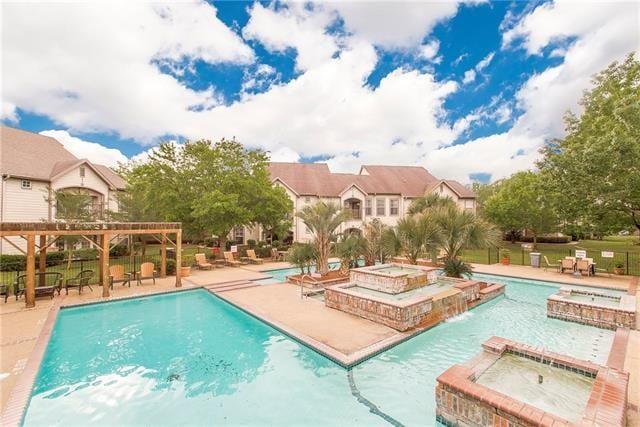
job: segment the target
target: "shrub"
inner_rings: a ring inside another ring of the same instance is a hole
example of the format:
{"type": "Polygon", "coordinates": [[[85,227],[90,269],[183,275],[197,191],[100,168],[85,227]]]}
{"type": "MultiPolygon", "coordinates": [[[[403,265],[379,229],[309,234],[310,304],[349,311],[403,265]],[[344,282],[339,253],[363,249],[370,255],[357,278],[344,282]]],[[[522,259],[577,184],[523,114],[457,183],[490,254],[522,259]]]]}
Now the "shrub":
{"type": "MultiPolygon", "coordinates": [[[[571,236],[538,236],[537,239],[537,243],[569,243],[571,240],[571,236]]],[[[520,240],[527,243],[533,242],[533,237],[523,236],[520,240]]]]}
{"type": "Polygon", "coordinates": [[[256,246],[256,240],[252,239],[248,239],[247,242],[249,249],[254,249],[256,246]]]}
{"type": "Polygon", "coordinates": [[[169,275],[175,275],[176,271],[176,261],[173,259],[168,259],[166,262],[166,273],[169,275]]]}
{"type": "Polygon", "coordinates": [[[269,258],[271,255],[271,249],[267,247],[261,246],[257,246],[255,249],[256,255],[261,258],[269,258]]]}
{"type": "Polygon", "coordinates": [[[26,257],[23,255],[0,255],[0,271],[23,271],[26,267],[26,257]]]}
{"type": "Polygon", "coordinates": [[[510,258],[510,250],[508,249],[499,249],[500,258],[510,258]]]}
{"type": "Polygon", "coordinates": [[[117,245],[112,248],[109,250],[110,257],[121,257],[127,255],[128,249],[126,245],[117,245]]]}
{"type": "Polygon", "coordinates": [[[447,259],[444,264],[443,269],[447,277],[461,278],[463,277],[467,278],[471,277],[472,273],[472,267],[468,264],[459,259],[447,259]]]}
{"type": "Polygon", "coordinates": [[[88,248],[84,249],[80,249],[73,252],[73,256],[76,258],[89,259],[96,259],[98,256],[98,250],[94,248],[88,248]]]}

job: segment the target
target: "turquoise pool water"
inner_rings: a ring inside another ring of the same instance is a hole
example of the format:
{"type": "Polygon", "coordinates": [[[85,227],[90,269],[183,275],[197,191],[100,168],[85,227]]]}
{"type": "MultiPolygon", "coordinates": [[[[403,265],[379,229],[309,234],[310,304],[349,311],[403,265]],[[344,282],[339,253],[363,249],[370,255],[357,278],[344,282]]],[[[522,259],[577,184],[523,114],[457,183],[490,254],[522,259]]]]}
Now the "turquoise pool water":
{"type": "MultiPolygon", "coordinates": [[[[300,268],[286,268],[284,269],[279,269],[267,271],[264,272],[265,274],[270,276],[274,279],[276,279],[278,283],[285,282],[287,276],[300,274],[300,268]]],[[[339,267],[339,262],[334,262],[329,264],[331,269],[335,269],[339,267]]],[[[311,273],[315,273],[316,269],[315,265],[310,268],[311,273]]]]}
{"type": "Polygon", "coordinates": [[[480,344],[494,334],[581,358],[601,362],[606,360],[613,336],[612,331],[546,318],[546,297],[557,291],[557,287],[531,281],[476,275],[481,278],[506,284],[506,295],[455,318],[354,367],[350,374],[343,368],[202,290],[61,310],[35,386],[24,425],[200,425],[222,424],[229,425],[364,426],[398,424],[424,426],[435,425],[434,387],[436,377],[454,363],[463,362],[480,350],[480,344]]]}

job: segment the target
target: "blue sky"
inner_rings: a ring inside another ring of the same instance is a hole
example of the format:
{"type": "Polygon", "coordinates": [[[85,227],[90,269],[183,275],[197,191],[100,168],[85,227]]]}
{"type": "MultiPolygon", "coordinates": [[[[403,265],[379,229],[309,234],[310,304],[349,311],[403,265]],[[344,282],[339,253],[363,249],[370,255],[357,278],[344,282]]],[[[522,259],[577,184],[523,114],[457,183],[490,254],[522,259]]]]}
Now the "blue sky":
{"type": "Polygon", "coordinates": [[[250,146],[270,151],[274,160],[299,161],[327,161],[333,170],[355,172],[362,163],[423,165],[437,175],[466,182],[495,180],[518,170],[531,168],[544,141],[562,135],[562,114],[568,109],[580,112],[577,102],[591,75],[638,47],[637,3],[508,2],[312,3],[223,1],[210,3],[194,2],[184,4],[120,4],[113,8],[104,3],[77,5],[3,5],[4,85],[2,120],[5,124],[54,136],[77,155],[111,165],[144,152],[161,140],[236,138],[250,146]]]}

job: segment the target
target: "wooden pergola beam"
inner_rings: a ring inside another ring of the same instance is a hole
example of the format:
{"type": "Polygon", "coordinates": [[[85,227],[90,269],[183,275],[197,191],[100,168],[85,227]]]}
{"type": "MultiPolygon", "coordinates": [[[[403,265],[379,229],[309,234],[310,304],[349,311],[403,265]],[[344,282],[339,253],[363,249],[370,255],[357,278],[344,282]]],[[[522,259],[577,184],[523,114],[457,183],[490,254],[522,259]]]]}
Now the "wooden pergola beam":
{"type": "Polygon", "coordinates": [[[35,235],[28,235],[26,240],[27,240],[26,269],[26,280],[25,297],[26,307],[29,308],[35,307],[35,235]]]}
{"type": "Polygon", "coordinates": [[[26,251],[24,250],[14,243],[9,239],[4,236],[1,236],[1,238],[7,242],[17,250],[23,254],[24,255],[26,255],[26,251]]]}

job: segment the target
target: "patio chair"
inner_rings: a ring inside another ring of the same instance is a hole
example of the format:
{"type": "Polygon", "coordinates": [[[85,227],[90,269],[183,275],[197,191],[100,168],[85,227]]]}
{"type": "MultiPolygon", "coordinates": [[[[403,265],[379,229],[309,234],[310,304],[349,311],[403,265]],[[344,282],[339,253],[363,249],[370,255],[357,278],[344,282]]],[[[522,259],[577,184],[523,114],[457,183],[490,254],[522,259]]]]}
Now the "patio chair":
{"type": "Polygon", "coordinates": [[[280,261],[282,260],[282,256],[281,255],[276,248],[272,248],[271,251],[272,260],[275,261],[280,261]]]}
{"type": "Polygon", "coordinates": [[[4,296],[5,302],[6,304],[7,302],[7,301],[9,293],[9,286],[5,284],[0,284],[0,296],[4,296]]]}
{"type": "Polygon", "coordinates": [[[226,264],[232,266],[237,266],[245,264],[241,262],[234,259],[233,253],[230,251],[225,251],[224,253],[224,257],[226,264]]]}
{"type": "Polygon", "coordinates": [[[263,259],[257,257],[255,251],[250,249],[246,251],[247,255],[247,256],[242,258],[242,259],[254,264],[261,264],[264,262],[263,259]]]}
{"type": "Polygon", "coordinates": [[[122,282],[122,286],[128,285],[130,288],[131,282],[131,273],[126,273],[124,269],[124,265],[111,265],[109,268],[109,285],[112,290],[114,282],[122,282]]]}
{"type": "Polygon", "coordinates": [[[195,254],[195,259],[197,267],[202,270],[210,270],[213,268],[213,264],[212,264],[208,262],[205,254],[203,253],[199,253],[195,254]]]}
{"type": "Polygon", "coordinates": [[[94,272],[93,270],[83,270],[74,277],[66,280],[64,285],[67,296],[69,292],[69,288],[78,288],[79,294],[81,294],[83,287],[88,287],[92,292],[92,288],[90,285],[90,280],[93,278],[94,272]]]}
{"type": "Polygon", "coordinates": [[[576,266],[576,270],[581,274],[586,271],[587,276],[591,276],[591,264],[588,259],[581,259],[577,261],[576,266]]]}
{"type": "Polygon", "coordinates": [[[145,262],[140,265],[140,269],[137,273],[136,271],[135,276],[139,287],[142,283],[142,280],[148,279],[152,279],[154,286],[155,284],[155,279],[157,275],[154,264],[151,262],[145,262]]]}
{"type": "Polygon", "coordinates": [[[573,258],[568,257],[561,260],[560,272],[563,273],[567,270],[571,272],[573,272],[574,271],[575,261],[573,258]]]}
{"type": "MultiPolygon", "coordinates": [[[[59,295],[62,287],[63,275],[58,272],[45,272],[43,273],[39,272],[35,274],[35,294],[36,298],[46,296],[53,298],[55,290],[57,290],[59,295]],[[44,285],[40,286],[40,278],[44,276],[44,285]]],[[[26,289],[26,274],[17,276],[14,286],[14,293],[17,301],[20,296],[25,295],[26,289]]]]}
{"type": "Polygon", "coordinates": [[[559,272],[560,271],[561,263],[550,263],[546,255],[542,257],[545,263],[544,269],[545,271],[549,268],[552,268],[559,272]]]}

